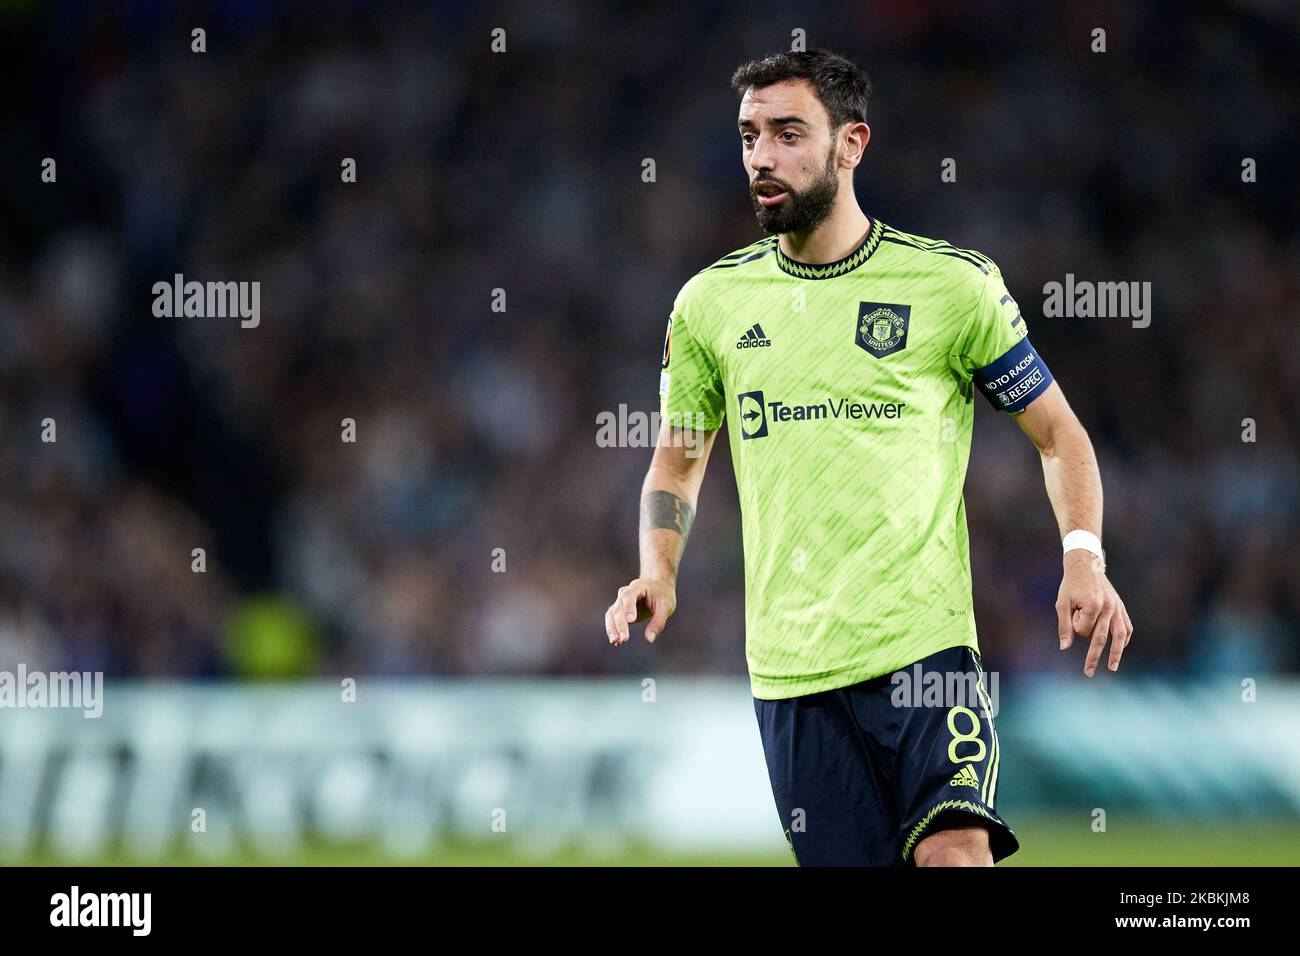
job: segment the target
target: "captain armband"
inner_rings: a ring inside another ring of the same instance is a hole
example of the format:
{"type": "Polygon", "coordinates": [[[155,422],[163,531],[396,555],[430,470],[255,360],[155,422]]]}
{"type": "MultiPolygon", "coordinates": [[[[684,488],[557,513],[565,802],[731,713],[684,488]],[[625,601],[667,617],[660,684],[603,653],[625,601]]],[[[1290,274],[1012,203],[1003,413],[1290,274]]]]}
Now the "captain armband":
{"type": "Polygon", "coordinates": [[[1051,385],[1054,377],[1026,336],[991,364],[974,371],[973,380],[995,409],[1011,413],[1021,412],[1051,385]]]}

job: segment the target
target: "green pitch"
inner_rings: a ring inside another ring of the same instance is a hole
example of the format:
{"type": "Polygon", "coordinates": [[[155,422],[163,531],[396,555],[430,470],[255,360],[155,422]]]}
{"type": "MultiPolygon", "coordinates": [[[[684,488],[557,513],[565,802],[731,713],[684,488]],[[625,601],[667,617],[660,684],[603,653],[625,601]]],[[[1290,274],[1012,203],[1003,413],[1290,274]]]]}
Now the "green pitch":
{"type": "MultiPolygon", "coordinates": [[[[1092,833],[1087,824],[1054,816],[1018,817],[1013,820],[1022,848],[1003,865],[1015,866],[1293,866],[1300,862],[1300,822],[1293,819],[1230,824],[1208,821],[1115,821],[1113,816],[1107,833],[1092,833]]],[[[497,842],[449,845],[432,854],[414,860],[398,859],[367,848],[314,848],[287,858],[239,856],[223,862],[233,865],[373,866],[394,865],[443,866],[793,866],[789,851],[757,854],[676,854],[645,846],[630,846],[611,856],[596,856],[578,849],[564,850],[538,857],[521,853],[504,838],[497,842]]],[[[42,865],[80,864],[84,862],[40,856],[23,861],[3,861],[42,865]]],[[[159,861],[167,865],[208,865],[211,861],[177,857],[159,861]]],[[[140,861],[108,856],[89,865],[130,865],[140,861]]]]}

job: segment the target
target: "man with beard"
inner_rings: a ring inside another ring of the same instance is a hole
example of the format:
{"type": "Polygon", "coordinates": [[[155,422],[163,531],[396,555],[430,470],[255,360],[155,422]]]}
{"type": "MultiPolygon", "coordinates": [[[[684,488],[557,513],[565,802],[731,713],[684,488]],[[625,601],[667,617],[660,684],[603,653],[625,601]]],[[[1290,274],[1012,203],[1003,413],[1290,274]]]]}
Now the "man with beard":
{"type": "Polygon", "coordinates": [[[675,609],[677,574],[714,437],[726,417],[742,512],[746,589],[746,659],[774,798],[795,858],[802,865],[991,865],[1018,849],[1017,837],[995,810],[1001,753],[977,642],[962,487],[968,463],[975,391],[1015,419],[1041,453],[1046,489],[1062,535],[1063,571],[1056,609],[1062,651],[1079,635],[1088,641],[1083,673],[1092,678],[1109,638],[1108,668],[1117,669],[1133,625],[1104,571],[1101,482],[1090,441],[1027,335],[1026,324],[996,265],[981,253],[901,232],[862,212],[853,193],[853,174],[869,141],[867,78],[849,59],[825,50],[783,53],[740,66],[731,82],[741,96],[738,129],[755,214],[769,237],[723,257],[691,278],[677,295],[664,343],[660,388],[663,427],[642,492],[639,576],[622,588],[605,615],[606,634],[615,647],[630,640],[630,624],[648,618],[644,638],[653,643],[675,609]],[[686,442],[675,431],[695,422],[706,431],[701,441],[686,442]]]}

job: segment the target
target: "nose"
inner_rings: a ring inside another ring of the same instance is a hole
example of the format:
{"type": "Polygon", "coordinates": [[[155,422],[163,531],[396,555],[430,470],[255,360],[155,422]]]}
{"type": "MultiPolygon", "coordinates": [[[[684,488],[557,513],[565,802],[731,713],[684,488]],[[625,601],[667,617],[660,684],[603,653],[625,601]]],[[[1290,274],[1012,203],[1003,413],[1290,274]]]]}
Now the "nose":
{"type": "Polygon", "coordinates": [[[771,171],[773,167],[770,141],[764,134],[760,133],[751,150],[749,164],[755,172],[771,171]]]}

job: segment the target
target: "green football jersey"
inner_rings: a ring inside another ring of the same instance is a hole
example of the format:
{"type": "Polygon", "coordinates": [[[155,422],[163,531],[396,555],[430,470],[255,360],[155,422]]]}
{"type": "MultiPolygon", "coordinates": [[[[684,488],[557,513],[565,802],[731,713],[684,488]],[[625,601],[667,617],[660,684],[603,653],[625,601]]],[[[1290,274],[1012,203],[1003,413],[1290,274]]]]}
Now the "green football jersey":
{"type": "Polygon", "coordinates": [[[746,657],[754,697],[778,699],[838,688],[897,670],[948,646],[977,646],[963,489],[969,456],[976,389],[998,408],[1016,413],[1048,389],[1052,376],[1027,339],[1026,325],[995,264],[979,253],[897,231],[876,219],[855,252],[833,264],[809,265],[786,258],[773,235],[723,258],[686,281],[675,301],[663,347],[660,414],[670,423],[713,430],[726,419],[742,514],[745,571],[746,657]]]}

